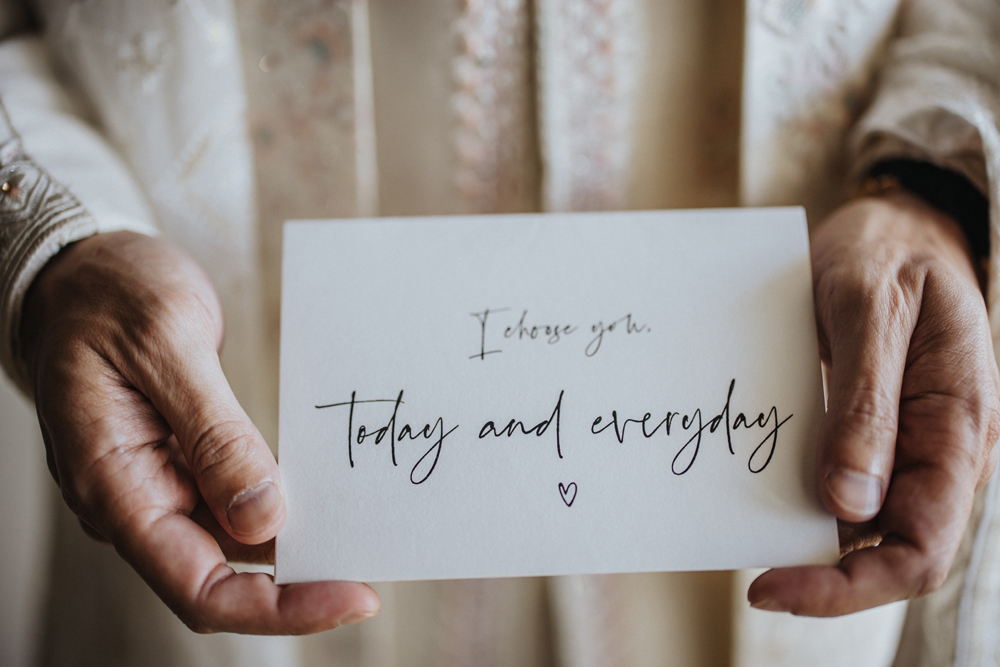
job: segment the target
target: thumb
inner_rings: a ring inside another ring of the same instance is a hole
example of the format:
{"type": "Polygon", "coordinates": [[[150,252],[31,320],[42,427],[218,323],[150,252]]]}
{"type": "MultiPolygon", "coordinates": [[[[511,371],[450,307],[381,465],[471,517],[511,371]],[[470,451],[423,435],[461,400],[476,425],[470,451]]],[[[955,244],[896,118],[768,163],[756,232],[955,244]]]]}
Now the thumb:
{"type": "Polygon", "coordinates": [[[897,434],[901,386],[912,329],[909,314],[896,311],[876,298],[861,300],[867,307],[857,308],[858,300],[854,300],[853,313],[839,313],[825,320],[831,324],[826,327],[830,358],[828,410],[824,418],[820,435],[817,474],[821,498],[828,509],[843,521],[860,522],[873,518],[881,508],[891,478],[897,434]]]}
{"type": "Polygon", "coordinates": [[[258,544],[273,538],[283,525],[285,518],[285,502],[276,461],[261,435],[239,404],[226,379],[214,348],[198,343],[196,337],[170,355],[172,363],[165,364],[149,394],[154,405],[170,426],[191,469],[201,494],[220,526],[239,541],[248,544],[258,544]]]}

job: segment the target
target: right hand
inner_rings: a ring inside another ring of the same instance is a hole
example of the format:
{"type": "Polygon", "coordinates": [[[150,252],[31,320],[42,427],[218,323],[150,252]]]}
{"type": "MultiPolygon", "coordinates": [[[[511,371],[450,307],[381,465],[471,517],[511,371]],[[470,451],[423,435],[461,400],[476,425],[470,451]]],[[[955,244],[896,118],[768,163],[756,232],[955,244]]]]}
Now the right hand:
{"type": "Polygon", "coordinates": [[[1000,435],[1000,378],[993,349],[986,307],[967,240],[958,222],[909,193],[890,193],[881,197],[852,200],[835,211],[810,238],[821,354],[829,369],[829,405],[820,430],[817,464],[817,486],[824,505],[840,520],[843,556],[838,566],[805,566],[776,569],[760,575],[747,594],[757,608],[816,616],[842,615],[895,601],[923,596],[942,586],[950,571],[972,511],[975,491],[988,481],[996,465],[995,445],[1000,435]]]}
{"type": "Polygon", "coordinates": [[[348,582],[322,582],[279,586],[265,573],[235,573],[227,564],[227,556],[273,561],[273,540],[285,520],[285,503],[276,462],[268,447],[235,398],[221,369],[218,353],[223,331],[221,308],[208,278],[186,254],[166,241],[128,232],[95,235],[69,246],[47,264],[26,296],[22,329],[23,351],[46,449],[49,468],[69,505],[90,535],[108,540],[155,592],[191,629],[200,632],[224,631],[260,634],[299,634],[319,631],[369,618],[379,610],[378,596],[367,585],[348,582]]]}

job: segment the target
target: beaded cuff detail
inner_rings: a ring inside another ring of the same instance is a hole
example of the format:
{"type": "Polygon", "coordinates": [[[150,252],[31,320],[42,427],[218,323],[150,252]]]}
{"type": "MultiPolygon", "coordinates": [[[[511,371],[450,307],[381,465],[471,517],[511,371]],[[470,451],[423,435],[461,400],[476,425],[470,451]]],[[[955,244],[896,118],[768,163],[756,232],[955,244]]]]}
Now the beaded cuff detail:
{"type": "Polygon", "coordinates": [[[21,359],[20,329],[22,304],[29,286],[47,261],[67,245],[97,232],[96,221],[75,197],[27,155],[0,102],[0,365],[24,392],[28,393],[26,372],[21,359]]]}

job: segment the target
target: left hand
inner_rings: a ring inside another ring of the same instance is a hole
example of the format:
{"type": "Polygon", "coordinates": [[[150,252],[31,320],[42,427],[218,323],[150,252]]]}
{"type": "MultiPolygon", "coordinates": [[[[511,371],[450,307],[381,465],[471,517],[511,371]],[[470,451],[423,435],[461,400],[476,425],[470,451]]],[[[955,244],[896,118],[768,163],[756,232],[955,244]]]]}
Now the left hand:
{"type": "Polygon", "coordinates": [[[228,559],[272,559],[274,539],[285,519],[285,502],[276,460],[230,388],[217,356],[223,333],[222,310],[210,280],[188,255],[163,239],[126,232],[98,234],[72,244],[50,260],[34,282],[25,301],[23,327],[24,355],[50,468],[66,502],[89,534],[107,540],[185,624],[199,633],[220,631],[261,634],[300,634],[318,632],[373,616],[380,607],[375,591],[361,583],[331,581],[278,585],[265,573],[237,573],[227,565],[228,559]]]}
{"type": "Polygon", "coordinates": [[[1000,385],[983,298],[965,237],[955,221],[910,194],[899,193],[876,199],[858,199],[843,205],[821,225],[812,239],[815,302],[822,355],[829,368],[829,401],[820,436],[817,471],[821,501],[840,520],[842,557],[837,566],[804,566],[767,571],[752,584],[747,596],[754,607],[811,616],[842,615],[896,601],[926,595],[942,585],[954,559],[971,513],[974,492],[990,478],[995,466],[994,445],[1000,435],[1000,385]]]}

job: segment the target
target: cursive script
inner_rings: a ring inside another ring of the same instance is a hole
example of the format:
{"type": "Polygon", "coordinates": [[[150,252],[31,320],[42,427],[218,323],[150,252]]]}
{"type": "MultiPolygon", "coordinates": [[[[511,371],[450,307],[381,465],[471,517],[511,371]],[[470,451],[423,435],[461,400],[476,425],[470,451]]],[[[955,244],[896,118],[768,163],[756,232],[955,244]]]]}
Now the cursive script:
{"type": "MultiPolygon", "coordinates": [[[[660,434],[666,438],[679,433],[687,437],[672,459],[671,470],[674,475],[683,475],[692,468],[700,452],[705,434],[724,432],[729,453],[735,455],[734,434],[741,430],[762,432],[763,436],[749,455],[747,466],[751,473],[761,473],[771,461],[777,448],[780,428],[792,418],[790,414],[781,419],[776,405],[754,416],[740,411],[733,416],[732,405],[736,382],[734,378],[730,383],[725,401],[720,410],[706,412],[700,407],[684,413],[668,409],[654,417],[652,412],[644,412],[641,417],[621,417],[617,409],[610,410],[610,417],[599,415],[591,421],[590,432],[597,437],[609,431],[620,445],[630,436],[650,439],[660,434]]],[[[348,401],[314,406],[318,409],[347,408],[347,454],[350,467],[355,468],[355,447],[373,441],[376,446],[388,440],[392,465],[397,466],[397,445],[417,441],[430,442],[430,446],[423,450],[410,472],[410,482],[420,485],[429,478],[438,464],[445,440],[459,428],[457,424],[447,430],[444,417],[438,417],[419,427],[403,423],[400,416],[405,392],[401,389],[395,399],[358,399],[354,391],[348,401]],[[360,422],[362,410],[367,418],[371,418],[371,405],[392,405],[392,411],[382,410],[383,419],[373,427],[360,422]]],[[[561,390],[548,416],[536,422],[514,417],[504,420],[487,420],[478,431],[478,440],[527,436],[543,437],[552,429],[558,459],[564,459],[561,436],[562,412],[565,390],[561,390]]]]}
{"type": "MultiPolygon", "coordinates": [[[[526,309],[521,309],[519,318],[511,307],[489,308],[469,314],[478,322],[479,348],[469,359],[485,360],[487,356],[504,352],[501,345],[528,344],[534,341],[552,346],[566,340],[581,328],[578,324],[570,322],[547,321],[537,318],[526,309]]],[[[599,320],[589,327],[592,336],[583,349],[585,356],[592,357],[598,353],[607,334],[617,331],[625,335],[651,332],[649,325],[639,323],[629,313],[612,321],[599,320]]]]}
{"type": "Polygon", "coordinates": [[[534,426],[529,428],[520,420],[511,418],[504,428],[498,429],[494,421],[487,421],[480,430],[478,439],[483,439],[490,435],[497,437],[512,437],[519,429],[522,435],[533,433],[538,437],[542,437],[554,422],[556,447],[558,458],[563,459],[561,447],[560,429],[561,425],[561,409],[564,391],[560,391],[559,396],[551,415],[534,426]]]}
{"type": "Polygon", "coordinates": [[[591,433],[598,435],[612,428],[619,444],[624,444],[629,424],[636,424],[630,432],[638,431],[643,438],[650,439],[662,430],[665,437],[669,437],[678,417],[681,430],[690,436],[673,458],[670,470],[676,475],[682,475],[689,471],[694,464],[700,450],[703,435],[706,429],[711,434],[724,427],[729,453],[735,455],[732,434],[739,429],[770,428],[748,458],[748,467],[751,473],[761,473],[770,462],[777,446],[779,430],[793,415],[780,420],[777,407],[771,406],[767,413],[761,413],[754,419],[741,412],[731,419],[731,402],[736,383],[735,378],[730,383],[725,404],[719,412],[705,421],[701,407],[683,415],[679,412],[667,410],[658,422],[649,411],[640,418],[627,418],[620,420],[616,410],[612,410],[610,420],[601,427],[604,417],[597,416],[591,424],[591,433]]]}
{"type": "Polygon", "coordinates": [[[350,401],[314,406],[318,409],[349,407],[347,436],[349,467],[354,468],[353,448],[354,444],[361,445],[367,440],[373,437],[377,446],[389,435],[392,465],[396,467],[396,443],[406,438],[412,441],[421,438],[427,440],[434,439],[433,443],[416,462],[410,472],[410,481],[414,484],[421,484],[429,478],[437,465],[445,438],[458,429],[458,424],[446,432],[443,417],[438,417],[432,424],[428,423],[418,430],[408,424],[403,425],[397,434],[397,420],[400,407],[403,403],[404,390],[400,390],[396,399],[383,399],[357,400],[356,393],[352,391],[350,401]],[[373,430],[360,424],[355,432],[354,423],[356,406],[374,403],[393,403],[394,407],[391,415],[385,424],[373,430]],[[433,457],[427,465],[424,463],[433,453],[433,457]]]}

